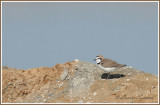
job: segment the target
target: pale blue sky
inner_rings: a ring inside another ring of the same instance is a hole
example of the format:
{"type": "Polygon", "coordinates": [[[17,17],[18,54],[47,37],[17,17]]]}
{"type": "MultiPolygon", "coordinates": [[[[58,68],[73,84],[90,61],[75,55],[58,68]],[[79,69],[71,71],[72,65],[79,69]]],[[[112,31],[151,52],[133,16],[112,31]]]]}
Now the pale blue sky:
{"type": "Polygon", "coordinates": [[[2,7],[2,65],[5,65],[13,67],[22,69],[26,69],[40,67],[51,67],[58,63],[63,63],[77,59],[89,62],[96,63],[92,61],[96,56],[100,54],[107,58],[112,59],[122,64],[128,65],[143,71],[155,74],[158,74],[158,2],[103,2],[99,3],[95,2],[86,3],[77,3],[73,2],[67,3],[62,2],[60,3],[51,2],[43,3],[25,2],[21,3],[17,2],[3,2],[2,7]]]}

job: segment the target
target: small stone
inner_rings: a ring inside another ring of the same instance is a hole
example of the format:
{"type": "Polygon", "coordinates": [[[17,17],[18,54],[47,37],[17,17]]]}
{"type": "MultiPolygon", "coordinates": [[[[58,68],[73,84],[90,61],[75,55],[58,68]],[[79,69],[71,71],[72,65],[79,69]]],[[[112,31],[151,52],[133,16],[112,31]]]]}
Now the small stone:
{"type": "Polygon", "coordinates": [[[93,94],[94,96],[98,94],[96,93],[95,91],[93,94]]]}
{"type": "Polygon", "coordinates": [[[152,86],[152,89],[156,88],[154,87],[156,86],[152,86]]]}
{"type": "Polygon", "coordinates": [[[59,86],[60,87],[64,84],[62,83],[57,85],[59,86]]]}
{"type": "Polygon", "coordinates": [[[132,75],[130,74],[132,73],[128,73],[128,76],[132,75]]]}
{"type": "Polygon", "coordinates": [[[76,66],[75,65],[74,70],[78,70],[78,67],[76,66]]]}
{"type": "Polygon", "coordinates": [[[76,59],[74,61],[78,62],[80,60],[76,59]]]}

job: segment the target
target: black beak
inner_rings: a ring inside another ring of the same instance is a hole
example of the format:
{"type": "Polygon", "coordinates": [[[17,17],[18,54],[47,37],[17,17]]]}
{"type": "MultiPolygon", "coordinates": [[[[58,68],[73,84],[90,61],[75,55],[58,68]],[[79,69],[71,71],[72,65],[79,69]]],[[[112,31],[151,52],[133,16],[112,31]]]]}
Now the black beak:
{"type": "Polygon", "coordinates": [[[97,59],[92,60],[95,61],[97,59]]]}

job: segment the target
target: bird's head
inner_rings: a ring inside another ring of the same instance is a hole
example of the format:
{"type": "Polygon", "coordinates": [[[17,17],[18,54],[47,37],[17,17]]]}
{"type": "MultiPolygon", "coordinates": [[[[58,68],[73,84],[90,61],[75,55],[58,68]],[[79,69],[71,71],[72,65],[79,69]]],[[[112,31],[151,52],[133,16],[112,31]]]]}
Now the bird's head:
{"type": "Polygon", "coordinates": [[[104,59],[102,55],[99,55],[95,57],[97,58],[93,60],[96,61],[97,64],[100,64],[103,59],[104,59]]]}

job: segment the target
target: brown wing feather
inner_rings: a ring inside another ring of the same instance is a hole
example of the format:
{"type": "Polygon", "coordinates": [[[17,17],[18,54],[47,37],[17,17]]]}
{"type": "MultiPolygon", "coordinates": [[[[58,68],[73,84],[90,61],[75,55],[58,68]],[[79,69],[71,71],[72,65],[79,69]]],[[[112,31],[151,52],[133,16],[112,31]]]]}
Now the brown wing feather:
{"type": "Polygon", "coordinates": [[[123,65],[119,64],[115,61],[108,59],[104,59],[101,61],[101,65],[104,67],[119,67],[123,65]]]}

